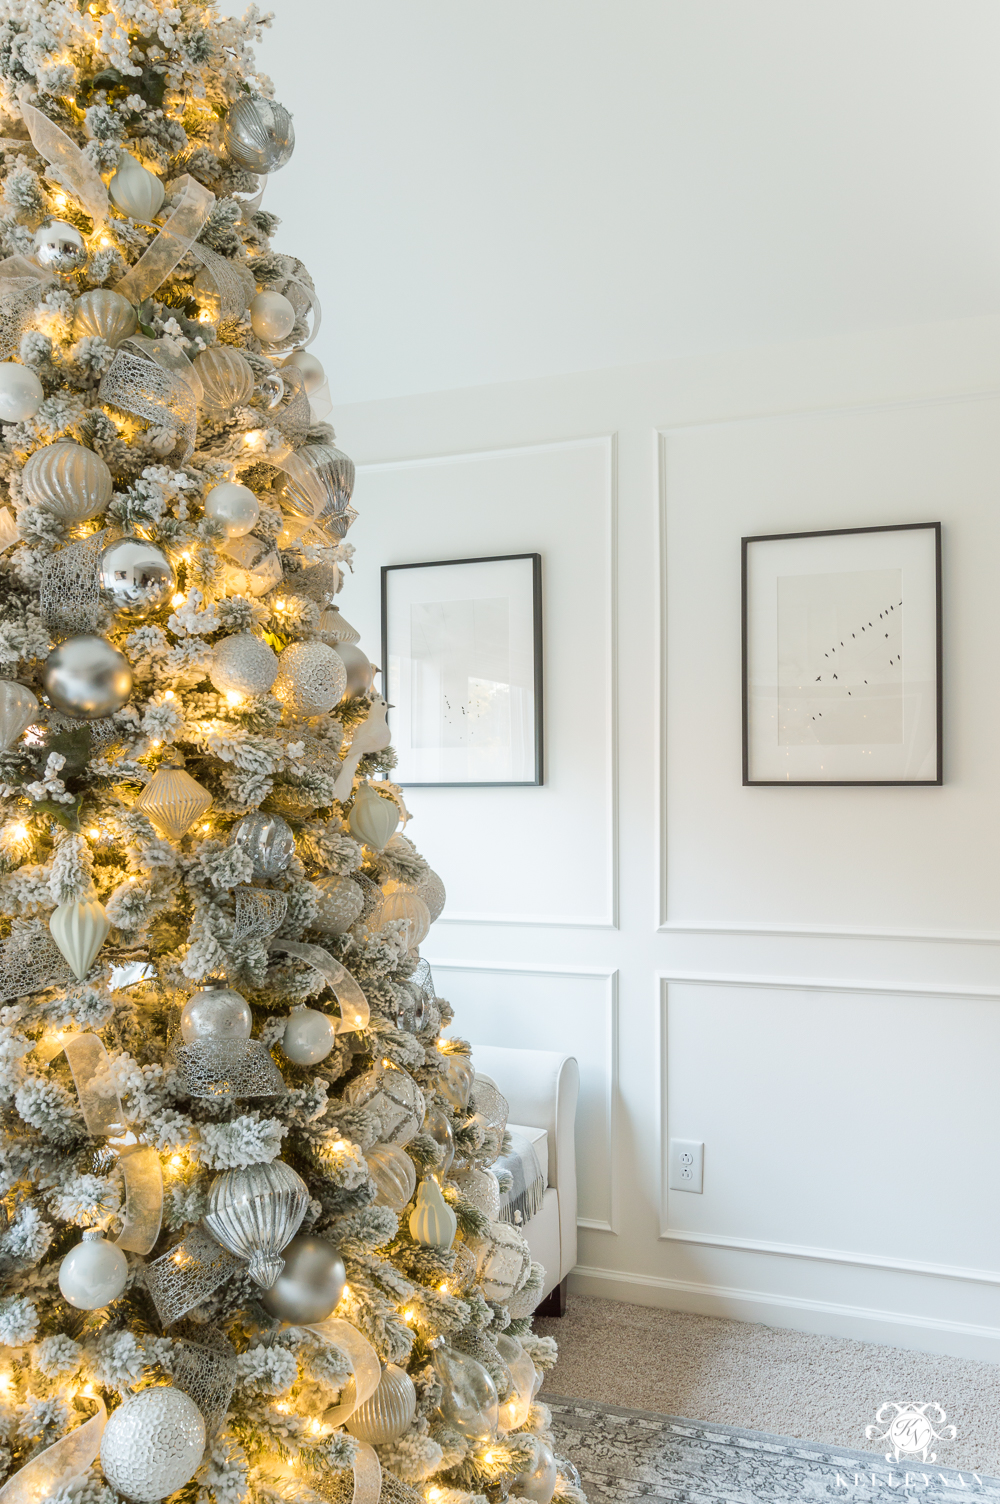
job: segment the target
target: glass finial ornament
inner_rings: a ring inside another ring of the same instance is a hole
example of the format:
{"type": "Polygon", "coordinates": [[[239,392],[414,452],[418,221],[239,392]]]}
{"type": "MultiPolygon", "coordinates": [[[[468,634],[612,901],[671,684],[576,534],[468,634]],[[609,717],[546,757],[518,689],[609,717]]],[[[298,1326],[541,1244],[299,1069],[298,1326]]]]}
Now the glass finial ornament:
{"type": "Polygon", "coordinates": [[[208,1192],[208,1208],[203,1220],[206,1228],[227,1250],[248,1262],[250,1277],[265,1290],[272,1287],[285,1264],[281,1254],[298,1230],[310,1201],[306,1185],[291,1167],[281,1159],[223,1172],[215,1177],[208,1192]]]}
{"type": "Polygon", "coordinates": [[[330,1054],[336,1041],[336,1027],[333,1019],[321,1011],[300,1005],[292,1009],[281,1039],[281,1047],[287,1058],[294,1064],[301,1066],[317,1064],[330,1054]]]}
{"type": "Polygon", "coordinates": [[[535,1391],[537,1375],[533,1362],[517,1339],[504,1332],[495,1334],[492,1340],[511,1375],[512,1389],[505,1402],[501,1404],[499,1422],[501,1429],[509,1431],[518,1429],[525,1424],[535,1391]]]}
{"type": "Polygon", "coordinates": [[[365,845],[374,850],[383,850],[399,823],[399,811],[394,800],[380,797],[367,782],[361,784],[355,796],[349,816],[349,824],[352,834],[365,845]]]}
{"type": "Polygon", "coordinates": [[[152,220],[162,206],[165,195],[164,185],[159,177],[144,167],[129,153],[121,152],[117,168],[108,185],[110,195],[117,208],[131,218],[146,222],[152,220]]]}
{"type": "Polygon", "coordinates": [[[219,419],[229,413],[233,407],[249,404],[254,388],[254,375],[252,367],[238,350],[225,346],[213,345],[196,356],[192,363],[202,383],[203,393],[200,404],[203,415],[211,419],[219,419]]]}
{"type": "Polygon", "coordinates": [[[226,116],[224,130],[225,149],[233,162],[249,171],[260,174],[275,172],[288,163],[294,149],[294,130],[289,112],[276,101],[255,94],[237,99],[230,107],[226,116]]]}
{"type": "Polygon", "coordinates": [[[167,763],[157,769],[136,802],[134,807],[146,815],[161,835],[172,841],[180,840],[193,824],[211,808],[213,799],[206,789],[178,765],[167,763]]]}
{"type": "Polygon", "coordinates": [[[241,819],[232,831],[230,841],[247,853],[253,865],[253,876],[259,879],[273,879],[287,868],[295,849],[294,834],[286,821],[279,816],[259,811],[241,819]]]}
{"type": "Polygon", "coordinates": [[[256,294],[250,304],[251,326],[258,339],[271,343],[281,342],[290,334],[295,322],[295,309],[288,299],[277,291],[265,290],[256,294]]]}
{"type": "Polygon", "coordinates": [[[15,681],[0,681],[0,750],[8,751],[12,749],[28,726],[38,717],[40,709],[38,700],[30,690],[15,681]]]}
{"type": "Polygon", "coordinates": [[[499,1407],[496,1387],[489,1373],[474,1359],[445,1345],[436,1348],[432,1355],[433,1367],[443,1390],[439,1408],[442,1418],[469,1441],[485,1441],[495,1436],[499,1418],[499,1407]]]}
{"type": "Polygon", "coordinates": [[[0,366],[0,422],[7,423],[23,422],[34,416],[44,399],[44,391],[37,375],[33,370],[14,362],[2,362],[0,366]]]}
{"type": "Polygon", "coordinates": [[[103,905],[94,895],[87,899],[66,901],[55,908],[49,919],[49,928],[53,939],[79,981],[84,979],[111,929],[111,925],[103,905]]]}
{"type": "Polygon", "coordinates": [[[50,653],[44,662],[41,673],[42,686],[55,709],[74,719],[93,720],[105,718],[121,708],[129,698],[132,690],[132,671],[127,659],[103,637],[82,633],[68,639],[50,653]]]}
{"type": "Polygon", "coordinates": [[[451,1247],[457,1230],[457,1217],[453,1209],[445,1202],[441,1189],[436,1180],[431,1177],[421,1181],[417,1191],[416,1203],[408,1221],[409,1231],[414,1241],[426,1247],[445,1251],[451,1247]]]}
{"type": "Polygon", "coordinates": [[[250,1038],[252,1027],[252,1015],[249,1005],[241,994],[221,983],[207,982],[186,1001],[181,1011],[180,1030],[184,1044],[190,1044],[203,1039],[217,1039],[245,1041],[250,1038]]]}
{"type": "Polygon", "coordinates": [[[73,225],[53,218],[47,218],[35,232],[33,239],[33,257],[44,270],[68,276],[86,266],[89,252],[84,237],[73,225]]]}
{"type": "Polygon", "coordinates": [[[268,693],[278,673],[279,665],[278,657],[267,643],[249,632],[243,632],[221,639],[215,646],[209,671],[209,680],[221,694],[244,696],[257,696],[268,693]]]}
{"type": "Polygon", "coordinates": [[[314,641],[292,643],[280,654],[278,674],[272,691],[290,713],[307,718],[329,712],[341,699],[346,683],[346,673],[342,661],[334,649],[324,643],[314,641]]]}
{"type": "Polygon", "coordinates": [[[259,1299],[268,1314],[282,1321],[299,1326],[323,1321],[331,1314],[341,1299],[346,1283],[346,1269],[338,1249],[326,1239],[298,1234],[284,1249],[284,1267],[274,1283],[259,1299]]]}
{"type": "Polygon", "coordinates": [[[364,906],[364,898],[358,885],[349,877],[332,875],[315,880],[314,886],[317,891],[317,912],[312,925],[323,934],[345,934],[360,917],[364,906]]]}
{"type": "Polygon", "coordinates": [[[119,1247],[103,1238],[97,1229],[89,1229],[83,1232],[82,1240],[67,1253],[60,1264],[58,1280],[61,1293],[73,1307],[83,1310],[92,1310],[104,1308],[123,1293],[128,1276],[128,1265],[125,1255],[119,1247]]]}
{"type": "Polygon", "coordinates": [[[232,482],[221,482],[212,488],[205,497],[204,506],[205,516],[221,524],[229,538],[241,537],[251,532],[259,518],[260,509],[257,497],[248,487],[232,482]]]}
{"type": "Polygon", "coordinates": [[[170,600],[175,588],[175,575],[169,561],[161,549],[147,540],[136,536],[125,536],[110,543],[101,553],[99,567],[100,586],[110,598],[115,610],[133,618],[141,618],[160,608],[170,600]]]}
{"type": "Polygon", "coordinates": [[[20,480],[26,499],[65,522],[76,523],[91,519],[105,510],[113,493],[113,479],[109,468],[100,456],[78,443],[60,440],[35,451],[25,463],[20,480]]]}
{"type": "Polygon", "coordinates": [[[74,305],[73,324],[73,336],[78,340],[86,337],[103,339],[108,345],[117,346],[124,339],[136,332],[138,325],[137,315],[134,308],[124,297],[110,289],[99,288],[84,292],[74,305]]]}
{"type": "Polygon", "coordinates": [[[410,1427],[416,1415],[416,1390],[408,1374],[396,1364],[389,1363],[384,1368],[378,1385],[372,1395],[353,1410],[344,1423],[348,1432],[360,1441],[376,1446],[388,1443],[401,1437],[410,1427]]]}
{"type": "Polygon", "coordinates": [[[100,1462],[106,1481],[131,1504],[154,1504],[170,1496],[187,1483],[201,1465],[206,1443],[206,1423],[197,1405],[185,1392],[170,1385],[154,1385],[129,1396],[109,1417],[100,1440],[100,1462]]]}

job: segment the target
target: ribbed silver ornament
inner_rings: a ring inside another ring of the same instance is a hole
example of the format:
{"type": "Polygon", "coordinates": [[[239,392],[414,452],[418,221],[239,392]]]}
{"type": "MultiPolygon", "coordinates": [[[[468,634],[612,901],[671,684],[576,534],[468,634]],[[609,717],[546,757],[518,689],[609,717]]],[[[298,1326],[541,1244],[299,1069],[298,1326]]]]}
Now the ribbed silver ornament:
{"type": "Polygon", "coordinates": [[[397,1439],[407,1431],[416,1414],[416,1395],[414,1386],[408,1374],[396,1365],[389,1363],[383,1371],[380,1381],[373,1394],[352,1412],[345,1422],[347,1430],[358,1439],[373,1445],[379,1445],[397,1439]]]}
{"type": "Polygon", "coordinates": [[[271,1289],[285,1265],[280,1254],[298,1230],[309,1203],[309,1193],[304,1182],[291,1167],[280,1159],[271,1162],[223,1172],[216,1176],[209,1190],[208,1210],[203,1219],[204,1226],[227,1250],[248,1261],[250,1275],[262,1288],[271,1289]]]}

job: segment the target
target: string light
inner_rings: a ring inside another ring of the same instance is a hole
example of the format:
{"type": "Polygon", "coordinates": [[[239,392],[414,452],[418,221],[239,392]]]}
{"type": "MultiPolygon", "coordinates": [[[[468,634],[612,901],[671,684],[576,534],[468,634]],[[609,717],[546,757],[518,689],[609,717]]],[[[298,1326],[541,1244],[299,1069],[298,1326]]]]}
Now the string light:
{"type": "Polygon", "coordinates": [[[201,827],[202,833],[206,833],[210,831],[210,822],[205,822],[201,827]]]}
{"type": "Polygon", "coordinates": [[[15,822],[7,828],[7,832],[12,839],[19,842],[27,839],[29,834],[27,826],[21,822],[15,822]]]}
{"type": "Polygon", "coordinates": [[[175,693],[172,689],[165,690],[164,699],[169,700],[175,698],[175,693]]]}
{"type": "Polygon", "coordinates": [[[228,704],[232,707],[237,706],[243,702],[244,696],[239,692],[230,690],[226,692],[226,699],[228,704]]]}
{"type": "Polygon", "coordinates": [[[97,839],[100,835],[100,830],[95,827],[88,830],[87,834],[90,839],[97,839]]]}
{"type": "Polygon", "coordinates": [[[171,605],[176,608],[184,604],[186,598],[183,592],[176,592],[171,599],[171,605]]]}
{"type": "Polygon", "coordinates": [[[183,1159],[181,1155],[176,1153],[171,1156],[169,1163],[171,1168],[176,1169],[182,1165],[183,1159]]]}

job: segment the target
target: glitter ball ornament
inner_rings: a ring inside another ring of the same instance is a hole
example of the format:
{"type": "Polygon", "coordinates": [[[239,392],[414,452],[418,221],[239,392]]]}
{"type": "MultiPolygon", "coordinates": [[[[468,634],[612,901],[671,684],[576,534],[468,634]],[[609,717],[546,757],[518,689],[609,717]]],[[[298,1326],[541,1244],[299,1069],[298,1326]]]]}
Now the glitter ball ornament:
{"type": "Polygon", "coordinates": [[[131,617],[142,618],[169,602],[175,588],[174,572],[165,554],[153,544],[139,537],[127,536],[110,543],[101,553],[99,567],[100,587],[111,597],[115,610],[131,617]]]}
{"type": "Polygon", "coordinates": [[[222,984],[207,983],[185,1002],[180,1015],[180,1031],[184,1044],[190,1044],[200,1039],[249,1040],[252,1028],[252,1015],[249,1005],[240,993],[222,984]]]}
{"type": "Polygon", "coordinates": [[[284,1249],[284,1267],[273,1285],[260,1298],[261,1304],[271,1316],[294,1325],[306,1325],[325,1320],[339,1303],[346,1283],[346,1269],[339,1252],[333,1244],[324,1239],[299,1234],[284,1249]]]}
{"type": "Polygon", "coordinates": [[[291,644],[280,656],[278,674],[272,690],[290,713],[306,717],[323,714],[331,710],[341,699],[346,683],[346,673],[342,661],[332,647],[320,642],[300,642],[291,644]]]}
{"type": "Polygon", "coordinates": [[[202,383],[203,393],[200,405],[204,415],[211,419],[223,418],[234,406],[248,404],[254,389],[254,370],[239,351],[227,346],[213,345],[196,356],[192,363],[202,383]]]}
{"type": "Polygon", "coordinates": [[[316,929],[325,934],[345,934],[360,917],[364,904],[364,898],[358,885],[346,876],[329,876],[317,880],[313,885],[317,889],[318,907],[313,924],[316,929]]]}
{"type": "Polygon", "coordinates": [[[63,440],[47,445],[30,456],[22,472],[22,488],[27,499],[65,522],[76,523],[95,517],[105,510],[113,494],[113,480],[108,466],[99,455],[77,443],[63,440]]]}
{"type": "Polygon", "coordinates": [[[333,1049],[336,1039],[335,1022],[330,1016],[314,1009],[301,1006],[292,1009],[281,1040],[282,1051],[292,1063],[302,1066],[315,1064],[326,1058],[333,1049]]]}
{"type": "Polygon", "coordinates": [[[272,879],[286,869],[295,849],[294,835],[289,825],[280,816],[257,812],[242,818],[234,828],[230,838],[233,844],[244,850],[251,858],[254,876],[259,879],[272,879]]]}
{"type": "Polygon", "coordinates": [[[215,647],[209,673],[209,680],[220,693],[253,696],[264,694],[270,689],[278,673],[279,665],[278,657],[266,642],[246,631],[223,639],[215,647]]]}
{"type": "Polygon", "coordinates": [[[556,1461],[551,1448],[542,1437],[533,1436],[534,1460],[522,1469],[510,1484],[510,1492],[517,1497],[532,1501],[536,1504],[550,1504],[556,1486],[558,1471],[556,1461]]]}
{"type": "Polygon", "coordinates": [[[295,322],[295,309],[289,300],[281,294],[273,291],[263,291],[256,294],[250,304],[250,316],[252,329],[259,339],[272,343],[284,340],[291,331],[295,322]]]}
{"type": "Polygon", "coordinates": [[[251,1278],[264,1289],[272,1288],[285,1263],[280,1254],[297,1232],[310,1201],[308,1189],[297,1173],[281,1159],[226,1171],[216,1176],[209,1189],[207,1211],[203,1219],[205,1228],[229,1251],[248,1261],[251,1278]]]}
{"type": "Polygon", "coordinates": [[[120,1296],[125,1287],[128,1273],[127,1259],[121,1249],[103,1238],[97,1230],[89,1229],[83,1233],[83,1240],[69,1251],[61,1262],[58,1277],[60,1290],[65,1299],[77,1309],[90,1310],[101,1309],[120,1296]]]}
{"type": "Polygon", "coordinates": [[[136,332],[139,323],[135,310],[124,297],[110,289],[95,289],[83,293],[74,306],[73,335],[76,340],[86,337],[98,337],[115,347],[125,338],[136,332]]]}
{"type": "Polygon", "coordinates": [[[453,1209],[445,1202],[441,1189],[436,1180],[429,1178],[422,1181],[418,1187],[416,1203],[408,1222],[410,1233],[414,1241],[424,1246],[444,1250],[451,1248],[457,1229],[457,1217],[453,1209]]]}
{"type": "Polygon", "coordinates": [[[22,422],[34,416],[44,399],[44,391],[37,375],[27,367],[13,362],[0,363],[0,422],[9,423],[22,422]]]}
{"type": "Polygon", "coordinates": [[[395,1440],[408,1430],[416,1414],[416,1390],[408,1374],[398,1366],[390,1363],[383,1370],[380,1381],[373,1394],[349,1415],[345,1422],[346,1429],[359,1440],[375,1446],[395,1440]]]}
{"type": "Polygon", "coordinates": [[[490,1222],[496,1221],[499,1213],[500,1193],[497,1178],[490,1170],[471,1167],[454,1173],[453,1178],[464,1198],[484,1214],[490,1222]]]}
{"type": "Polygon", "coordinates": [[[394,1144],[375,1144],[366,1152],[365,1158],[369,1173],[377,1189],[376,1205],[384,1205],[397,1212],[402,1211],[412,1197],[416,1186],[416,1171],[412,1160],[405,1150],[394,1144]]]}
{"type": "Polygon", "coordinates": [[[484,1441],[495,1436],[498,1423],[498,1396],[493,1380],[483,1366],[474,1359],[445,1345],[437,1348],[432,1355],[433,1367],[443,1390],[439,1408],[443,1419],[470,1441],[484,1441]]]}
{"type": "Polygon", "coordinates": [[[56,907],[49,919],[49,927],[52,937],[77,979],[83,981],[112,926],[103,905],[94,897],[86,900],[68,901],[56,907]]]}
{"type": "Polygon", "coordinates": [[[132,670],[126,658],[103,637],[85,634],[70,638],[50,653],[44,663],[41,674],[42,687],[56,710],[75,719],[94,720],[109,716],[126,703],[132,691],[132,670]]]}
{"type": "Polygon", "coordinates": [[[366,694],[370,691],[375,671],[373,666],[364,651],[353,643],[338,640],[334,645],[336,652],[343,662],[346,676],[345,698],[351,698],[366,694]]]}
{"type": "Polygon", "coordinates": [[[224,133],[225,149],[232,160],[249,171],[260,174],[271,173],[286,165],[294,149],[295,136],[290,114],[279,102],[256,95],[238,98],[230,107],[225,120],[224,133]]]}
{"type": "Polygon", "coordinates": [[[16,744],[24,730],[38,717],[40,706],[34,694],[23,685],[9,680],[0,681],[0,750],[8,751],[16,744]]]}
{"type": "Polygon", "coordinates": [[[399,822],[399,812],[394,800],[381,798],[367,783],[363,783],[356,794],[349,816],[349,826],[355,837],[374,850],[383,850],[399,822]]]}
{"type": "Polygon", "coordinates": [[[196,1404],[187,1394],[171,1386],[156,1385],[130,1396],[109,1417],[100,1441],[100,1465],[109,1484],[133,1504],[155,1504],[186,1484],[201,1464],[206,1442],[206,1424],[196,1404]]]}
{"type": "Polygon", "coordinates": [[[209,792],[181,767],[162,766],[155,772],[134,806],[147,816],[160,833],[170,840],[179,841],[195,822],[208,811],[213,801],[209,792]]]}
{"type": "Polygon", "coordinates": [[[164,186],[160,178],[145,168],[129,153],[121,152],[118,167],[107,186],[112,200],[123,213],[137,220],[149,222],[156,215],[163,203],[165,195],[164,186]]]}
{"type": "Polygon", "coordinates": [[[222,482],[211,489],[205,498],[204,507],[204,516],[222,524],[229,538],[241,537],[251,532],[259,518],[259,503],[256,496],[248,487],[230,482],[222,482]]]}
{"type": "Polygon", "coordinates": [[[85,266],[88,260],[88,250],[83,235],[71,224],[48,217],[35,232],[33,239],[33,255],[38,264],[47,270],[63,275],[71,274],[85,266]]]}

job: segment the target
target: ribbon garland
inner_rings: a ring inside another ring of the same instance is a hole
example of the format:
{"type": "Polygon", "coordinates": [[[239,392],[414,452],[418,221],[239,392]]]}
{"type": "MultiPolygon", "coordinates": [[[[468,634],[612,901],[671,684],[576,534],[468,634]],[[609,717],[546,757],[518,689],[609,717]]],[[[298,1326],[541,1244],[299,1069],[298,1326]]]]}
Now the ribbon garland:
{"type": "Polygon", "coordinates": [[[206,222],[215,202],[215,195],[190,175],[185,174],[170,185],[172,191],[181,193],[181,198],[153,241],[136,263],[113,289],[134,305],[138,305],[158,288],[193,246],[206,222]]]}
{"type": "Polygon", "coordinates": [[[33,147],[54,170],[54,176],[81,201],[94,223],[95,231],[101,229],[108,218],[109,208],[108,192],[95,166],[63,131],[43,113],[26,101],[32,85],[25,85],[19,95],[19,105],[33,147]]]}
{"type": "Polygon", "coordinates": [[[18,1470],[0,1491],[0,1504],[33,1504],[56,1493],[69,1480],[86,1472],[98,1457],[101,1439],[107,1419],[106,1408],[100,1396],[94,1395],[98,1410],[96,1415],[50,1446],[18,1470]]]}
{"type": "Polygon", "coordinates": [[[99,401],[127,412],[158,428],[167,428],[173,436],[173,443],[165,453],[179,450],[179,462],[184,464],[194,451],[196,434],[198,404],[203,398],[203,385],[191,361],[164,340],[155,340],[143,335],[134,335],[122,341],[111,365],[102,378],[98,391],[99,401]]]}
{"type": "Polygon", "coordinates": [[[341,1011],[340,1020],[334,1020],[338,1034],[367,1028],[370,1018],[369,1004],[358,982],[327,950],[317,945],[283,940],[271,942],[269,949],[271,954],[283,953],[306,963],[321,975],[334,994],[341,1011]],[[345,1003],[349,1011],[345,1017],[345,1003]]]}

